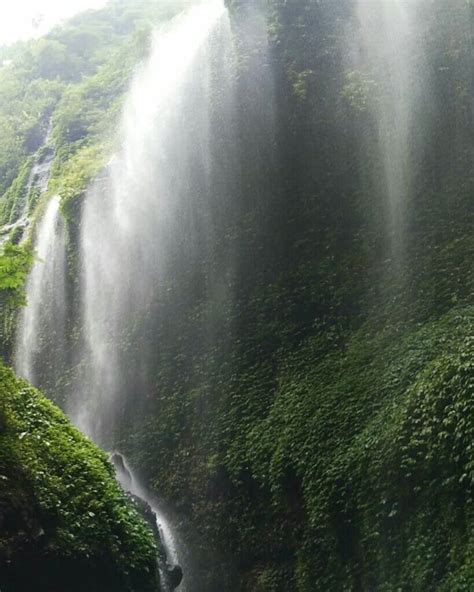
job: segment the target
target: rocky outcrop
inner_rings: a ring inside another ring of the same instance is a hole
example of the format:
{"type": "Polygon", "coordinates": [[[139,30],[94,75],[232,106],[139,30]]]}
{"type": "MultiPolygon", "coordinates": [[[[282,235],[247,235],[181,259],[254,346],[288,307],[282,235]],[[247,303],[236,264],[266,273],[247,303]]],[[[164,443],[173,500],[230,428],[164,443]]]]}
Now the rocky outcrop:
{"type": "Polygon", "coordinates": [[[157,521],[156,515],[148,502],[136,495],[130,494],[131,497],[136,505],[139,512],[149,525],[153,532],[158,551],[157,560],[158,569],[164,582],[163,585],[167,591],[171,591],[178,587],[182,581],[183,575],[182,568],[178,565],[173,565],[169,563],[161,533],[157,521]]]}

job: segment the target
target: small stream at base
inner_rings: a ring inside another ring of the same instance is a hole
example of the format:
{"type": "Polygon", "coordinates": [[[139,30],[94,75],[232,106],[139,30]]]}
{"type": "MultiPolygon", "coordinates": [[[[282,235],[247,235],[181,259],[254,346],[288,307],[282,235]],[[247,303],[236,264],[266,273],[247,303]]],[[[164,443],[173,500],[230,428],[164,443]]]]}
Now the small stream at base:
{"type": "Polygon", "coordinates": [[[153,513],[156,524],[166,557],[162,558],[159,553],[157,560],[162,585],[164,592],[172,592],[172,590],[177,589],[181,592],[186,592],[186,585],[185,583],[186,571],[183,566],[183,558],[179,550],[179,546],[169,520],[157,503],[149,494],[144,486],[136,477],[132,469],[123,455],[116,451],[110,455],[110,459],[114,466],[116,471],[116,477],[123,490],[132,496],[147,503],[153,513]],[[183,580],[177,587],[172,581],[176,578],[180,579],[180,575],[181,569],[183,574],[183,580]]]}

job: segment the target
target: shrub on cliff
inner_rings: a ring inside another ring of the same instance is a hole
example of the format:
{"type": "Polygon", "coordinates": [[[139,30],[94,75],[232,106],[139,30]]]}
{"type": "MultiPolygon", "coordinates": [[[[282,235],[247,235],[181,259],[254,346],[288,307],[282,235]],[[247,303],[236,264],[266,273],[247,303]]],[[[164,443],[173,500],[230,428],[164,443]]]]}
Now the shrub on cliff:
{"type": "Polygon", "coordinates": [[[0,586],[3,592],[28,590],[69,591],[149,591],[158,589],[156,569],[156,550],[152,534],[129,499],[123,493],[114,479],[114,472],[104,453],[70,424],[65,415],[40,393],[18,378],[7,368],[0,366],[0,586]]]}

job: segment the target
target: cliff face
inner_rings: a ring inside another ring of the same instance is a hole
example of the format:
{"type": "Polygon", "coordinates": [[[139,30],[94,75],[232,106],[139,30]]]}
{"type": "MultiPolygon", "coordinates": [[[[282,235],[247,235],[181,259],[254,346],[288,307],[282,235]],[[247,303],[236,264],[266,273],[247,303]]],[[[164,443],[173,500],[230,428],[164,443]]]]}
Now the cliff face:
{"type": "MultiPolygon", "coordinates": [[[[472,226],[473,220],[472,3],[419,0],[410,43],[416,48],[407,85],[396,93],[379,57],[392,58],[386,38],[374,53],[370,40],[361,42],[360,3],[352,0],[271,0],[267,2],[228,0],[234,44],[231,109],[224,91],[209,78],[217,113],[209,121],[209,136],[213,141],[206,184],[191,184],[190,197],[178,213],[190,234],[170,231],[165,271],[149,292],[157,295],[150,306],[126,321],[118,345],[122,381],[110,445],[124,452],[155,494],[169,501],[182,519],[180,528],[189,548],[194,590],[215,591],[414,590],[468,591],[474,588],[473,553],[473,320],[472,226]],[[403,207],[393,209],[386,193],[403,178],[403,207]],[[396,177],[389,175],[394,158],[399,159],[396,177]],[[396,111],[395,126],[385,114],[396,111]]],[[[107,84],[114,85],[114,98],[123,90],[113,66],[63,97],[54,121],[59,147],[55,181],[68,222],[68,343],[72,351],[81,340],[80,243],[84,189],[105,158],[96,146],[101,111],[108,103],[107,84]],[[66,132],[80,129],[79,139],[66,132]]],[[[42,549],[45,537],[31,478],[17,463],[19,520],[26,524],[29,544],[42,549]]],[[[67,367],[65,389],[44,363],[42,381],[49,395],[64,404],[87,368],[67,367]]],[[[90,525],[90,538],[78,545],[63,536],[74,557],[96,557],[107,532],[90,525]]],[[[28,445],[28,429],[20,428],[15,447],[28,445]]],[[[120,564],[121,546],[105,562],[120,564]]],[[[88,507],[78,507],[87,527],[88,507]]],[[[116,116],[118,100],[107,119],[116,116]]],[[[407,82],[401,68],[398,83],[407,82]]],[[[197,124],[188,130],[195,139],[197,124]]]]}
{"type": "MultiPolygon", "coordinates": [[[[176,264],[172,299],[162,303],[163,318],[156,314],[151,327],[156,381],[146,388],[147,423],[141,413],[124,421],[123,446],[158,490],[168,496],[202,534],[191,541],[204,558],[197,567],[202,590],[368,590],[460,590],[472,588],[472,369],[470,365],[473,280],[471,263],[474,179],[472,173],[472,75],[466,65],[472,54],[472,8],[459,1],[447,9],[443,2],[419,3],[418,37],[427,60],[416,75],[426,76],[426,96],[412,107],[415,117],[406,154],[411,177],[409,197],[403,215],[403,244],[396,258],[391,246],[397,242],[384,195],[386,174],[378,111],[390,101],[384,76],[363,52],[356,66],[348,62],[348,38],[358,33],[355,2],[272,2],[264,17],[271,34],[269,48],[255,40],[255,2],[229,2],[239,53],[239,136],[236,143],[241,160],[241,189],[236,192],[231,224],[225,214],[218,218],[217,240],[235,254],[227,299],[210,302],[194,265],[192,277],[176,264]],[[253,109],[251,90],[257,77],[265,100],[274,99],[272,137],[265,136],[265,110],[253,109]],[[170,460],[163,473],[154,468],[157,457],[170,460]],[[271,93],[264,95],[269,70],[273,81],[271,93]],[[251,70],[259,54],[261,71],[251,70]]],[[[387,140],[395,142],[398,129],[391,130],[387,140]]]]}
{"type": "Polygon", "coordinates": [[[156,549],[152,534],[131,501],[123,494],[114,478],[114,473],[104,454],[74,428],[61,411],[25,382],[16,378],[11,371],[2,366],[0,372],[0,583],[2,590],[16,592],[34,590],[87,592],[94,591],[158,591],[159,585],[156,569],[156,549]]]}

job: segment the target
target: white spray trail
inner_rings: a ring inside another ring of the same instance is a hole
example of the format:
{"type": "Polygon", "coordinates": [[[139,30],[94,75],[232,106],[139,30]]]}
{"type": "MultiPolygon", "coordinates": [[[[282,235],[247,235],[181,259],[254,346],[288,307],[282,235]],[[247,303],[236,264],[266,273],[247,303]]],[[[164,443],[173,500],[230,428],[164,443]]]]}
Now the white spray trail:
{"type": "MultiPolygon", "coordinates": [[[[147,395],[141,375],[147,348],[140,330],[136,329],[159,299],[170,256],[176,246],[176,236],[187,241],[187,250],[192,251],[193,230],[196,225],[195,209],[208,185],[210,152],[209,113],[211,39],[214,33],[228,47],[231,36],[223,1],[217,0],[195,6],[155,33],[150,56],[136,74],[124,107],[120,134],[121,146],[109,163],[104,178],[97,181],[86,196],[81,225],[81,266],[83,351],[80,356],[86,368],[84,378],[68,404],[69,415],[82,431],[104,446],[110,438],[117,420],[124,415],[124,405],[133,405],[131,398],[147,395]],[[131,361],[132,354],[140,361],[135,367],[131,361]]],[[[132,492],[150,503],[157,516],[169,562],[182,565],[184,560],[169,521],[134,477],[130,487],[132,492]]],[[[186,590],[186,569],[184,565],[184,581],[179,590],[186,590]]]]}
{"type": "MultiPolygon", "coordinates": [[[[18,374],[38,386],[38,368],[49,363],[43,356],[49,353],[44,341],[50,339],[58,343],[64,338],[65,328],[65,267],[66,259],[64,222],[59,210],[60,201],[58,196],[54,196],[48,203],[36,230],[35,261],[26,286],[27,305],[21,312],[15,355],[15,368],[18,374]]],[[[54,361],[49,360],[53,366],[54,361]]]]}
{"type": "Polygon", "coordinates": [[[383,180],[380,189],[385,195],[391,251],[396,266],[400,265],[404,257],[404,247],[409,206],[413,191],[413,176],[416,164],[416,144],[421,134],[416,130],[419,123],[419,106],[424,99],[426,69],[421,62],[423,55],[417,22],[417,3],[410,0],[385,0],[375,1],[359,0],[357,10],[360,27],[359,41],[363,68],[367,68],[376,85],[370,89],[371,108],[376,122],[383,180]]]}
{"type": "MultiPolygon", "coordinates": [[[[175,565],[179,564],[180,560],[177,543],[175,539],[171,525],[162,510],[155,504],[149,500],[149,496],[143,486],[136,477],[123,455],[115,454],[120,458],[120,462],[124,464],[122,468],[118,462],[114,463],[116,471],[117,479],[124,490],[127,491],[148,502],[156,516],[156,520],[167,554],[167,560],[170,565],[175,565]]],[[[185,592],[184,586],[180,587],[181,592],[185,592]]]]}
{"type": "MultiPolygon", "coordinates": [[[[136,75],[124,108],[121,132],[121,149],[109,163],[106,179],[92,187],[87,197],[83,213],[81,245],[85,358],[90,360],[87,379],[69,410],[73,419],[82,430],[96,439],[108,434],[119,410],[122,379],[120,355],[134,325],[156,299],[156,291],[166,266],[169,240],[172,233],[189,233],[179,219],[184,204],[196,198],[196,182],[191,172],[197,158],[199,174],[206,176],[209,148],[207,102],[208,63],[205,57],[207,41],[226,13],[222,1],[212,1],[192,8],[156,33],[150,57],[136,75]],[[190,142],[192,128],[199,145],[190,142]]],[[[137,381],[141,371],[136,368],[137,381]]]]}

